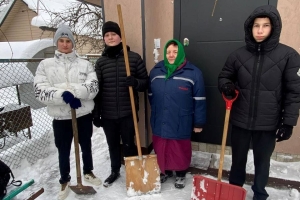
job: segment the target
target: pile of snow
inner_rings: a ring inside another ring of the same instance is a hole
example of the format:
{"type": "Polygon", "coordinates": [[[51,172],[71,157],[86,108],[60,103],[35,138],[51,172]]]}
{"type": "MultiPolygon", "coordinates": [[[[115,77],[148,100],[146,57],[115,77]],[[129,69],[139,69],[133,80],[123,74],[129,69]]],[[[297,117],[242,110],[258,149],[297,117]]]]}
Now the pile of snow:
{"type": "Polygon", "coordinates": [[[9,10],[9,9],[14,2],[15,1],[10,1],[7,5],[3,4],[5,5],[0,6],[0,22],[1,24],[4,19],[9,10]]]}
{"type": "Polygon", "coordinates": [[[52,38],[47,38],[45,39],[40,39],[29,41],[9,42],[0,42],[0,59],[30,59],[34,57],[37,53],[49,47],[53,47],[54,46],[52,38]]]}
{"type": "Polygon", "coordinates": [[[71,7],[74,3],[78,3],[78,1],[74,0],[22,0],[27,3],[28,7],[37,13],[38,13],[38,16],[34,17],[31,22],[32,25],[35,26],[39,27],[42,26],[47,26],[51,21],[52,20],[50,14],[49,16],[49,11],[52,12],[62,13],[67,9],[65,8],[71,7]]]}

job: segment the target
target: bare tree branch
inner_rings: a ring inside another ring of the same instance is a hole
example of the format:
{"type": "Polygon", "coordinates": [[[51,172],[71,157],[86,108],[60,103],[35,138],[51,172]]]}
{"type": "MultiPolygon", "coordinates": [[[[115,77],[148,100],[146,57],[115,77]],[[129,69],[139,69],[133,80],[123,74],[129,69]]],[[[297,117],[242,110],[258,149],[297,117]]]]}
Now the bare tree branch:
{"type": "Polygon", "coordinates": [[[62,23],[69,25],[75,36],[76,47],[79,48],[88,45],[91,47],[89,53],[98,53],[102,52],[104,45],[102,41],[102,30],[101,32],[103,22],[102,9],[98,7],[82,2],[77,2],[66,8],[63,13],[54,12],[47,10],[51,18],[51,22],[47,26],[51,28],[57,28],[58,25],[62,23]]]}
{"type": "Polygon", "coordinates": [[[5,5],[9,4],[10,0],[0,0],[0,10],[1,12],[1,7],[5,5]]]}
{"type": "MultiPolygon", "coordinates": [[[[64,12],[56,12],[47,8],[47,5],[44,4],[43,0],[40,1],[39,11],[43,11],[47,13],[51,18],[45,22],[46,27],[55,30],[59,25],[63,23],[69,25],[73,33],[76,44],[77,49],[85,47],[85,49],[89,49],[87,53],[101,53],[104,47],[104,43],[102,39],[102,30],[101,32],[103,21],[102,8],[89,4],[85,2],[74,2],[64,9],[64,12]]],[[[10,0],[0,0],[0,13],[2,8],[9,4],[10,0]]]]}

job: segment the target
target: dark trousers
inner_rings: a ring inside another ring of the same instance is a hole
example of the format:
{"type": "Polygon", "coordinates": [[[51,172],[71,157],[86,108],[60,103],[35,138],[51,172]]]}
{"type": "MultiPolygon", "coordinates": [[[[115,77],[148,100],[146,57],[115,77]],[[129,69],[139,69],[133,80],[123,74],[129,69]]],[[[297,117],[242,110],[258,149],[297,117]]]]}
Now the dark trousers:
{"type": "Polygon", "coordinates": [[[245,182],[246,176],[246,169],[247,157],[248,151],[250,147],[250,143],[252,142],[254,161],[255,172],[254,179],[254,183],[252,188],[254,195],[257,200],[266,200],[269,196],[265,189],[266,184],[267,186],[269,176],[270,160],[273,151],[275,147],[276,139],[276,130],[272,131],[252,131],[243,129],[236,126],[232,126],[231,138],[232,152],[232,164],[230,174],[229,183],[235,185],[242,187],[245,182]]]}
{"type": "MultiPolygon", "coordinates": [[[[53,127],[55,140],[55,144],[58,150],[59,164],[60,173],[61,177],[59,181],[61,185],[70,181],[71,177],[69,174],[70,172],[70,152],[73,138],[72,119],[64,120],[57,120],[53,119],[53,127]]],[[[93,131],[92,120],[92,116],[93,115],[89,114],[84,116],[77,118],[78,138],[82,153],[83,169],[83,173],[86,174],[90,173],[93,169],[92,151],[91,146],[92,148],[91,139],[93,131]]]]}
{"type": "Polygon", "coordinates": [[[132,115],[118,119],[102,119],[103,127],[106,137],[109,149],[110,156],[111,162],[111,168],[113,172],[118,172],[120,171],[121,163],[121,149],[120,138],[121,136],[123,147],[123,152],[125,157],[138,155],[137,154],[137,148],[134,142],[135,131],[134,129],[133,116],[132,115]]]}

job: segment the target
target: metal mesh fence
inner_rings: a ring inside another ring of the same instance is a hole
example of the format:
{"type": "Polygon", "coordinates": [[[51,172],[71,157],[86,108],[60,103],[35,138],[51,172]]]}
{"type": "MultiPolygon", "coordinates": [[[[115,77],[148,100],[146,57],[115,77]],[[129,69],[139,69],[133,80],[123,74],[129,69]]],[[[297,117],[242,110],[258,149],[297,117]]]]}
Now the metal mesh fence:
{"type": "Polygon", "coordinates": [[[31,164],[35,163],[39,159],[47,156],[46,148],[50,143],[50,133],[52,130],[52,119],[47,114],[45,105],[36,100],[35,98],[33,86],[33,81],[36,69],[39,63],[43,59],[0,59],[0,140],[0,159],[12,168],[16,168],[20,166],[22,161],[25,159],[31,164]]]}
{"type": "Polygon", "coordinates": [[[92,63],[94,66],[96,63],[96,62],[99,58],[100,56],[101,58],[101,54],[86,54],[86,59],[92,63]]]}

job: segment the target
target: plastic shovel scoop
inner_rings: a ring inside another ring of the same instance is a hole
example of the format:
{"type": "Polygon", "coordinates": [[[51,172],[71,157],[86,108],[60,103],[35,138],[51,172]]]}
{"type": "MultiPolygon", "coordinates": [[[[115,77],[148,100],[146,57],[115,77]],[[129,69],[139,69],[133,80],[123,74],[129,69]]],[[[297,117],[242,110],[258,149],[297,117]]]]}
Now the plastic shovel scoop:
{"type": "Polygon", "coordinates": [[[245,200],[246,196],[246,191],[244,188],[233,185],[226,183],[221,182],[222,172],[223,168],[224,156],[226,142],[228,130],[229,118],[232,104],[238,96],[238,92],[236,89],[236,98],[229,100],[228,98],[227,100],[223,93],[222,96],[226,103],[226,110],[224,126],[223,132],[221,152],[220,158],[220,162],[218,172],[218,179],[216,180],[204,177],[196,174],[193,178],[193,188],[191,196],[191,200],[245,200]]]}

